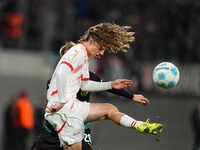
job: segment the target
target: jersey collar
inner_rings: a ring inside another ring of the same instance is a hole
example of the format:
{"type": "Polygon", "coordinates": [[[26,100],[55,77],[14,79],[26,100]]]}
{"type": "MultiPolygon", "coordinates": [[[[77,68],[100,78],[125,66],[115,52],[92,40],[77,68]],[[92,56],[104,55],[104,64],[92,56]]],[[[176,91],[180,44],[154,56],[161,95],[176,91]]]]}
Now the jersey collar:
{"type": "Polygon", "coordinates": [[[86,51],[87,57],[88,55],[88,50],[86,46],[83,42],[79,42],[78,44],[80,44],[84,46],[86,51]]]}

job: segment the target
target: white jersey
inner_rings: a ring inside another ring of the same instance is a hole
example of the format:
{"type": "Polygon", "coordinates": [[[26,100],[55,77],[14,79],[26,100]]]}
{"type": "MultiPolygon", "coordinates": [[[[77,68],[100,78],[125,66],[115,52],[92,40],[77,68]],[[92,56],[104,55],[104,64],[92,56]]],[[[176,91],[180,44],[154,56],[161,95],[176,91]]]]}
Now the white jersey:
{"type": "Polygon", "coordinates": [[[51,80],[47,94],[48,106],[49,106],[58,102],[62,103],[66,103],[72,99],[75,99],[78,92],[81,86],[81,80],[89,80],[88,59],[87,51],[86,48],[83,43],[79,43],[68,50],[63,56],[58,63],[51,79],[51,80]]]}
{"type": "Polygon", "coordinates": [[[84,137],[84,133],[85,129],[84,127],[84,123],[88,116],[90,108],[90,103],[80,101],[76,99],[76,95],[80,88],[84,91],[100,91],[104,90],[111,89],[111,82],[101,82],[89,81],[88,61],[88,57],[86,48],[83,43],[79,43],[67,51],[67,52],[61,59],[57,65],[52,77],[47,94],[48,103],[47,106],[52,106],[50,105],[57,103],[55,102],[66,103],[61,109],[54,113],[50,113],[46,112],[45,114],[45,118],[54,128],[58,135],[61,145],[65,145],[66,143],[69,145],[82,141],[84,137]]]}

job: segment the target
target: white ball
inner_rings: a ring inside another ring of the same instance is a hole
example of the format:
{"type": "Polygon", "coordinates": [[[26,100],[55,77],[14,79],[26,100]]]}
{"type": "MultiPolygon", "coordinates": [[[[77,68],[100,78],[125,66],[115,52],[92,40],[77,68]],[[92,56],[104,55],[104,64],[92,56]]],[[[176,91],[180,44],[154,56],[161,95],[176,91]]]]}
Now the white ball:
{"type": "Polygon", "coordinates": [[[163,62],[159,64],[154,68],[153,73],[153,80],[154,82],[158,87],[166,89],[171,88],[176,86],[179,81],[180,77],[180,74],[178,69],[173,63],[169,62],[163,62]]]}

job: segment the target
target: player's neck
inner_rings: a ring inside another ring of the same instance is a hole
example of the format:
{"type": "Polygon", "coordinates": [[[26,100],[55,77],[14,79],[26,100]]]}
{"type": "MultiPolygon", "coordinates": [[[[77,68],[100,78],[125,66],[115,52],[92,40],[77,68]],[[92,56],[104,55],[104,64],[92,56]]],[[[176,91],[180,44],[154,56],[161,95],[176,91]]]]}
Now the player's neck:
{"type": "Polygon", "coordinates": [[[84,46],[86,49],[88,56],[90,56],[90,47],[88,41],[84,42],[82,42],[84,46]]]}

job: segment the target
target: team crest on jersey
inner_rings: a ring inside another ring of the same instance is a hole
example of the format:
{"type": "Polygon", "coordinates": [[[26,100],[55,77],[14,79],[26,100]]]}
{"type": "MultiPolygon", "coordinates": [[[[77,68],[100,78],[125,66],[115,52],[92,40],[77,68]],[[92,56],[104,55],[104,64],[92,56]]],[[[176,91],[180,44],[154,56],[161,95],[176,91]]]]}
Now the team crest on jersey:
{"type": "Polygon", "coordinates": [[[75,58],[78,54],[79,53],[75,53],[71,54],[71,55],[69,59],[70,62],[73,63],[75,59],[75,58]]]}

